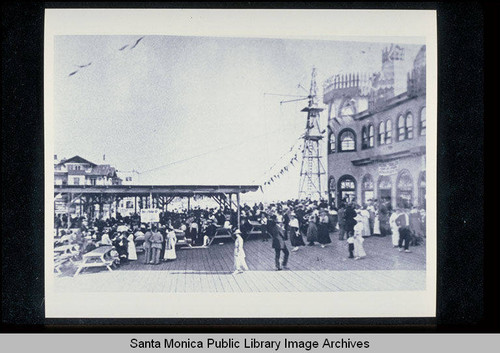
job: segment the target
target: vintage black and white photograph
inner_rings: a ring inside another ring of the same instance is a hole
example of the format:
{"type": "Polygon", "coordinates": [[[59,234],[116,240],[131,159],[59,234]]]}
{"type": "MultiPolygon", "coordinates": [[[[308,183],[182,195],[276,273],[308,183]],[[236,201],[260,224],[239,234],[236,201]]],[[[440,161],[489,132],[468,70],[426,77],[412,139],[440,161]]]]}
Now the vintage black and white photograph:
{"type": "Polygon", "coordinates": [[[435,13],[428,11],[374,11],[128,10],[47,10],[45,35],[46,241],[46,317],[276,317],[297,316],[332,317],[435,316],[436,255],[435,207],[436,61],[435,13]]]}

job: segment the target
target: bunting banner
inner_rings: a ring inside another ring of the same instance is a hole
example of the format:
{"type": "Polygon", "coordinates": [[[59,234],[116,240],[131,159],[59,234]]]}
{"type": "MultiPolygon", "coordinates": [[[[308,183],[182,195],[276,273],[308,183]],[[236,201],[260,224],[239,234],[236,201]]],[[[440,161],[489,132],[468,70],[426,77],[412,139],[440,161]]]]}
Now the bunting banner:
{"type": "Polygon", "coordinates": [[[285,156],[293,153],[292,157],[286,165],[281,167],[281,169],[273,174],[273,175],[263,182],[262,185],[267,186],[272,184],[278,180],[284,173],[289,171],[289,166],[295,166],[294,162],[298,160],[298,154],[304,152],[304,147],[302,143],[292,146],[283,156],[279,158],[279,160],[270,167],[267,173],[272,171],[278,162],[285,156]]]}

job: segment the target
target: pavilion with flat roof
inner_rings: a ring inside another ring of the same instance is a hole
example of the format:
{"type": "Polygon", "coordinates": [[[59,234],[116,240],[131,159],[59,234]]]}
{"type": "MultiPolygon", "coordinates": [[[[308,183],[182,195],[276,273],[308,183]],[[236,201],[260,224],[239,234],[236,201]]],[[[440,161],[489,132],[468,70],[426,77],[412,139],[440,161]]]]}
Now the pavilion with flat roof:
{"type": "MultiPolygon", "coordinates": [[[[190,208],[190,199],[196,195],[209,197],[215,201],[221,207],[234,209],[238,211],[238,227],[240,224],[240,195],[243,193],[258,191],[259,185],[54,185],[54,197],[62,196],[66,198],[68,206],[79,200],[85,209],[94,205],[100,205],[99,210],[103,209],[103,205],[117,203],[124,198],[133,197],[137,200],[139,200],[141,205],[146,205],[150,208],[157,208],[167,212],[167,205],[176,197],[188,198],[188,211],[190,208]]],[[[137,202],[135,204],[137,208],[137,202]]]]}

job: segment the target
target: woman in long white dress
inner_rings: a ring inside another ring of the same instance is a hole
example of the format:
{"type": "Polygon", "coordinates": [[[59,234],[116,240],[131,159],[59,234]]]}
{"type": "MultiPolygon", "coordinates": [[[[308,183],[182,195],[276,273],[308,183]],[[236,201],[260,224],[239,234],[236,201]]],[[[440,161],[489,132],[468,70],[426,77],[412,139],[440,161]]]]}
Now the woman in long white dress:
{"type": "Polygon", "coordinates": [[[175,247],[177,240],[176,235],[174,230],[171,226],[168,231],[166,237],[165,251],[164,256],[164,260],[175,260],[176,258],[176,252],[175,247]]]}
{"type": "Polygon", "coordinates": [[[370,223],[370,215],[369,211],[365,208],[363,208],[360,212],[361,217],[362,215],[363,231],[363,236],[366,237],[371,236],[370,223]]]}
{"type": "Polygon", "coordinates": [[[393,247],[398,247],[399,239],[399,228],[397,224],[396,225],[396,220],[399,215],[399,210],[395,210],[391,215],[389,219],[389,224],[391,229],[392,235],[392,241],[393,247]]]}
{"type": "Polygon", "coordinates": [[[134,234],[132,233],[130,233],[127,239],[128,241],[128,260],[137,260],[137,256],[135,244],[134,239],[134,234]]]}
{"type": "Polygon", "coordinates": [[[243,240],[241,236],[241,232],[238,228],[234,233],[235,238],[234,259],[234,274],[241,273],[248,270],[248,266],[247,266],[245,258],[246,256],[243,246],[243,240]]]}
{"type": "Polygon", "coordinates": [[[354,234],[353,238],[354,250],[354,260],[358,260],[365,257],[366,255],[363,244],[364,241],[363,236],[364,230],[364,226],[362,222],[364,217],[360,215],[357,215],[355,219],[358,223],[354,226],[354,234]]]}
{"type": "Polygon", "coordinates": [[[373,235],[377,236],[381,236],[380,223],[379,214],[377,210],[375,214],[374,224],[374,228],[373,235]]]}

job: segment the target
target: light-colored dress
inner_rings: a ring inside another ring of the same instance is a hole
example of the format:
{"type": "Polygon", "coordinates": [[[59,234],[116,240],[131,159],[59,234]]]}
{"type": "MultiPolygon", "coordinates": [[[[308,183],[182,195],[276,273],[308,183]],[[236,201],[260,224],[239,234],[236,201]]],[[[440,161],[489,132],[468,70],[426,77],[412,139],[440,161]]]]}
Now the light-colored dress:
{"type": "Polygon", "coordinates": [[[243,247],[243,243],[244,243],[242,238],[238,233],[236,236],[234,252],[234,263],[235,271],[249,270],[245,259],[246,255],[243,247]]]}
{"type": "Polygon", "coordinates": [[[362,220],[363,226],[364,228],[363,232],[363,236],[366,237],[371,236],[370,225],[370,220],[369,222],[370,216],[370,214],[368,210],[363,209],[363,210],[360,211],[361,216],[363,217],[362,220]]]}
{"type": "Polygon", "coordinates": [[[175,247],[177,240],[175,233],[175,231],[169,231],[166,236],[166,243],[164,257],[165,260],[175,260],[176,258],[176,252],[175,247]]]}
{"type": "Polygon", "coordinates": [[[374,226],[374,230],[373,234],[376,235],[381,235],[380,225],[380,221],[378,213],[375,215],[374,226]]]}
{"type": "Polygon", "coordinates": [[[109,237],[109,234],[108,233],[104,233],[102,237],[100,242],[102,246],[103,245],[112,245],[112,243],[109,237]]]}
{"type": "Polygon", "coordinates": [[[389,224],[391,229],[392,235],[392,242],[393,246],[398,246],[399,240],[399,228],[396,223],[396,220],[399,215],[397,212],[393,212],[390,217],[389,220],[389,224]]]}
{"type": "Polygon", "coordinates": [[[354,243],[354,256],[357,258],[361,258],[366,256],[366,253],[363,246],[364,238],[363,240],[363,235],[364,227],[362,223],[359,223],[355,225],[354,230],[353,245],[354,243]]]}
{"type": "Polygon", "coordinates": [[[134,240],[134,236],[132,233],[128,236],[127,241],[128,239],[128,259],[131,260],[137,260],[137,256],[135,244],[134,240]]]}

